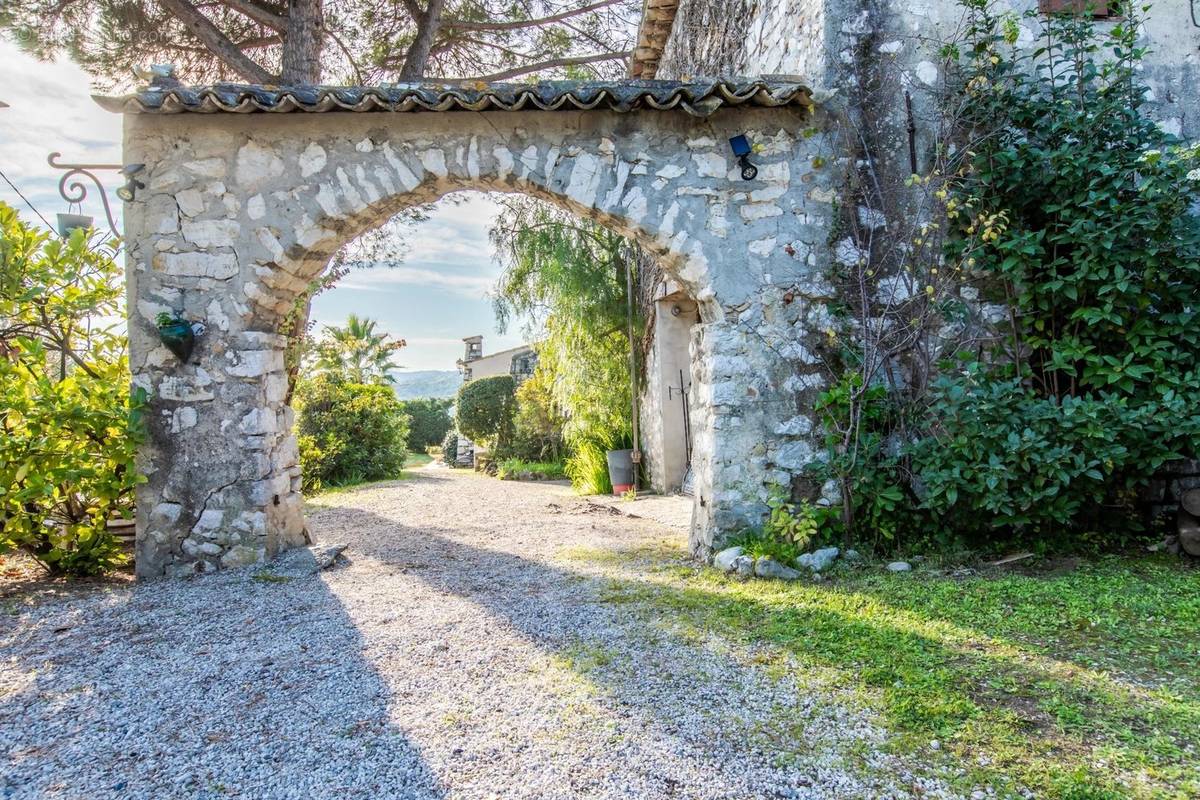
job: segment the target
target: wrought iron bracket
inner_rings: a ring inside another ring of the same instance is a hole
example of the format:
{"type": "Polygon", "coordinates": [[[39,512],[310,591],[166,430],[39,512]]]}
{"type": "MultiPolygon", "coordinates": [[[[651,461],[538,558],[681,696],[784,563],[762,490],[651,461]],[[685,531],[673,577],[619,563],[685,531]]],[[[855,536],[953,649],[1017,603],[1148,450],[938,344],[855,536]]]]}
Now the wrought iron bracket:
{"type": "Polygon", "coordinates": [[[99,193],[109,227],[114,236],[120,237],[105,188],[93,171],[112,171],[120,173],[125,167],[119,164],[101,164],[65,163],[57,160],[62,157],[60,152],[51,152],[47,158],[47,162],[52,168],[65,171],[61,177],[58,186],[60,196],[70,204],[82,204],[88,194],[88,186],[81,178],[89,179],[95,186],[99,193]]]}

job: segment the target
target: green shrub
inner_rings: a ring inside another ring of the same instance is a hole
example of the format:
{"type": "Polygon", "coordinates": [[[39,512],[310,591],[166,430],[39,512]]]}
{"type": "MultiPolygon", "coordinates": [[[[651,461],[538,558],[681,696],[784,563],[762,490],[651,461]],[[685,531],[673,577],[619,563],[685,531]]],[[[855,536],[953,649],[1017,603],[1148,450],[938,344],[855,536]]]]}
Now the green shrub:
{"type": "Polygon", "coordinates": [[[1088,15],[1060,15],[1045,21],[1049,33],[1038,47],[1016,46],[1016,26],[990,12],[981,0],[969,1],[974,14],[966,96],[970,121],[991,127],[991,135],[982,137],[954,194],[963,209],[954,246],[963,250],[985,290],[1013,310],[1002,344],[989,364],[967,363],[935,384],[929,428],[934,438],[917,449],[916,468],[927,491],[926,505],[941,517],[1008,535],[1137,526],[1136,492],[1165,461],[1200,453],[1200,411],[1193,400],[1200,389],[1200,218],[1191,212],[1200,196],[1200,157],[1195,147],[1183,147],[1143,112],[1146,92],[1138,80],[1139,26],[1135,17],[1101,35],[1088,15]],[[991,235],[975,235],[986,224],[991,235]]]}
{"type": "Polygon", "coordinates": [[[111,249],[93,245],[84,231],[75,231],[66,242],[24,225],[11,207],[0,204],[0,553],[22,548],[55,574],[98,574],[126,561],[106,525],[111,516],[132,517],[134,488],[141,480],[134,467],[135,448],[145,433],[140,413],[147,396],[139,389],[131,396],[125,337],[102,322],[121,315],[123,268],[115,263],[111,249]]]}
{"type": "Polygon", "coordinates": [[[295,397],[298,436],[305,493],[319,492],[324,487],[399,477],[407,455],[405,444],[408,433],[408,421],[391,388],[381,384],[356,384],[335,373],[321,373],[299,381],[295,397]]]}
{"type": "Polygon", "coordinates": [[[515,393],[516,406],[513,424],[513,434],[500,456],[505,459],[558,462],[563,458],[563,431],[566,421],[556,409],[550,390],[550,377],[547,370],[540,369],[518,386],[515,393]]]}
{"type": "Polygon", "coordinates": [[[448,410],[454,402],[450,399],[434,398],[419,398],[400,402],[403,411],[409,418],[409,432],[406,446],[410,452],[426,452],[428,448],[439,445],[454,424],[448,410]]]}
{"type": "Polygon", "coordinates": [[[729,546],[742,546],[746,554],[754,558],[766,556],[785,564],[792,564],[797,557],[808,551],[819,532],[830,516],[837,512],[816,508],[806,501],[792,504],[786,491],[776,490],[768,499],[769,515],[761,528],[743,531],[729,542],[729,546]]]}
{"type": "MultiPolygon", "coordinates": [[[[945,119],[955,132],[937,147],[937,169],[909,180],[910,187],[934,187],[944,251],[922,252],[919,238],[886,251],[914,254],[903,268],[926,284],[927,328],[910,332],[908,351],[870,350],[863,337],[835,337],[834,358],[845,366],[817,405],[828,456],[810,477],[838,480],[847,499],[845,532],[890,550],[963,543],[994,549],[1123,545],[1143,524],[1138,494],[1165,462],[1200,454],[1200,371],[1200,218],[1191,212],[1200,200],[1200,149],[1180,144],[1145,113],[1146,91],[1138,79],[1142,49],[1137,8],[1100,32],[1090,15],[1031,16],[1044,34],[1029,44],[1019,42],[1020,17],[982,0],[962,0],[968,16],[964,41],[945,48],[951,86],[945,119]],[[1008,312],[992,327],[976,325],[980,311],[939,286],[934,274],[950,274],[1008,312]],[[963,353],[950,346],[931,381],[928,346],[962,327],[963,353]],[[882,361],[890,367],[864,379],[858,374],[882,361]],[[884,380],[892,365],[914,380],[884,380]]],[[[870,321],[887,312],[900,330],[921,316],[915,301],[893,312],[855,308],[856,317],[870,321]]]]}
{"type": "Polygon", "coordinates": [[[441,454],[443,462],[449,467],[453,467],[457,466],[457,454],[459,437],[457,431],[452,428],[446,432],[441,444],[441,454]]]}
{"type": "Polygon", "coordinates": [[[511,376],[504,375],[473,380],[463,385],[459,390],[456,403],[456,427],[460,434],[492,451],[501,450],[511,437],[515,407],[515,385],[511,376]]]}
{"type": "Polygon", "coordinates": [[[564,463],[560,461],[542,462],[527,461],[515,458],[510,458],[499,462],[497,476],[501,479],[521,479],[525,476],[533,476],[533,479],[554,480],[565,478],[566,476],[564,463]]]}
{"type": "Polygon", "coordinates": [[[1013,379],[1001,379],[975,364],[966,374],[941,379],[935,386],[935,402],[940,420],[940,430],[914,447],[914,459],[921,479],[926,507],[964,534],[1004,530],[1019,537],[1061,535],[1065,525],[1078,532],[1102,527],[1114,536],[1135,526],[1136,490],[1173,453],[1163,445],[1182,432],[1196,436],[1199,422],[1192,402],[1170,392],[1158,398],[1131,398],[1104,391],[1093,396],[1047,397],[1013,379]]]}

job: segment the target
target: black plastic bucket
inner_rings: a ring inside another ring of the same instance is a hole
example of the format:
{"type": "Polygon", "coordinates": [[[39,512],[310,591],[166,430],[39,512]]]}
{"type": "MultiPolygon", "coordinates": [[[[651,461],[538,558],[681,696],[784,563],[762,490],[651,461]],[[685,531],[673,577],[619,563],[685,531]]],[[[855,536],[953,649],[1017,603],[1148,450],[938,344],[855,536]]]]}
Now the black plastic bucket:
{"type": "Polygon", "coordinates": [[[633,449],[613,450],[606,452],[608,471],[614,494],[622,494],[634,488],[635,478],[635,471],[632,457],[633,449]]]}

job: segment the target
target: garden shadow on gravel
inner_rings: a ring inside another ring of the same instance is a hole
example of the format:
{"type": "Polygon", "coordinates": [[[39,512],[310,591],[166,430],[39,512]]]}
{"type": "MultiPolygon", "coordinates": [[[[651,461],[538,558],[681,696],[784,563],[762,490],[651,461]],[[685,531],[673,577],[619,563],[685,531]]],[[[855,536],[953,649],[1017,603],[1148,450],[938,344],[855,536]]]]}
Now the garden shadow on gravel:
{"type": "MultiPolygon", "coordinates": [[[[836,671],[844,683],[865,691],[904,749],[922,748],[933,738],[949,743],[942,753],[921,756],[934,763],[966,763],[976,780],[1014,789],[1028,782],[1048,796],[1067,796],[1086,787],[1105,797],[1097,778],[1086,776],[1096,757],[1114,761],[1123,776],[1135,781],[1134,796],[1145,797],[1196,785],[1188,776],[1181,747],[1200,726],[1200,704],[1184,701],[1126,682],[1121,675],[1098,671],[1036,652],[1019,643],[934,618],[907,601],[891,607],[884,586],[867,595],[820,586],[741,582],[715,578],[711,570],[696,570],[677,581],[650,580],[627,571],[619,578],[597,577],[469,544],[453,531],[412,529],[369,512],[346,508],[364,527],[386,526],[396,549],[425,553],[414,575],[431,586],[466,597],[513,624],[545,650],[584,664],[586,675],[617,700],[672,730],[671,710],[645,700],[652,676],[631,674],[594,657],[576,658],[582,648],[602,652],[605,642],[587,640],[592,621],[614,608],[652,633],[658,647],[674,653],[676,662],[714,634],[736,641],[767,646],[807,664],[836,671]],[[532,594],[554,596],[547,588],[581,581],[594,583],[592,599],[569,608],[548,608],[534,617],[521,608],[532,594]]],[[[686,663],[659,663],[662,682],[693,679],[694,702],[709,703],[716,688],[687,675],[686,663]]],[[[805,751],[805,742],[772,739],[781,753],[805,751]]],[[[387,559],[396,555],[362,542],[364,556],[387,559]]]]}
{"type": "Polygon", "coordinates": [[[404,798],[432,800],[446,794],[418,750],[389,718],[389,692],[373,666],[361,657],[362,639],[354,624],[318,576],[287,580],[271,575],[269,566],[197,578],[157,582],[36,605],[0,621],[0,655],[11,678],[2,681],[10,691],[0,704],[0,795],[9,800],[41,798],[212,798],[404,798]]]}
{"type": "MultiPolygon", "coordinates": [[[[732,796],[776,796],[761,780],[747,795],[743,780],[756,769],[772,773],[770,780],[794,779],[818,791],[850,790],[849,796],[891,796],[896,790],[929,790],[937,786],[936,766],[894,762],[876,753],[878,729],[840,704],[837,696],[812,696],[810,687],[796,686],[791,679],[804,676],[781,674],[744,653],[735,655],[715,630],[696,637],[685,636],[651,603],[640,603],[625,594],[632,587],[655,592],[671,590],[649,584],[617,581],[470,543],[479,532],[410,526],[363,509],[343,505],[338,535],[355,531],[348,556],[394,566],[439,593],[449,593],[468,600],[594,686],[606,707],[633,721],[639,730],[668,741],[671,753],[684,754],[697,768],[719,778],[717,784],[732,796]],[[831,771],[854,776],[852,785],[839,784],[831,771]],[[757,694],[773,699],[758,706],[746,699],[757,694]],[[727,682],[733,673],[746,678],[736,685],[727,682]]],[[[645,776],[690,795],[686,775],[674,777],[664,774],[645,776]]],[[[577,796],[589,796],[587,786],[579,786],[577,796]]]]}

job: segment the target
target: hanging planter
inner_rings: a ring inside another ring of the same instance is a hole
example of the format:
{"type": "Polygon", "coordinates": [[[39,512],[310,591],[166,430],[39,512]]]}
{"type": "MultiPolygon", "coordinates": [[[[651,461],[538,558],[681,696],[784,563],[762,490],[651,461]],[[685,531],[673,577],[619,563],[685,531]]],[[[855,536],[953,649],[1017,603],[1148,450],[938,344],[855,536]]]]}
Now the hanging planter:
{"type": "Polygon", "coordinates": [[[171,316],[165,312],[158,314],[156,320],[157,328],[161,340],[166,347],[184,363],[188,361],[194,349],[196,337],[192,324],[187,320],[171,316]]]}
{"type": "Polygon", "coordinates": [[[60,236],[65,239],[70,237],[74,230],[79,229],[87,230],[91,228],[93,223],[93,217],[86,215],[70,213],[57,213],[57,226],[60,236]]]}

